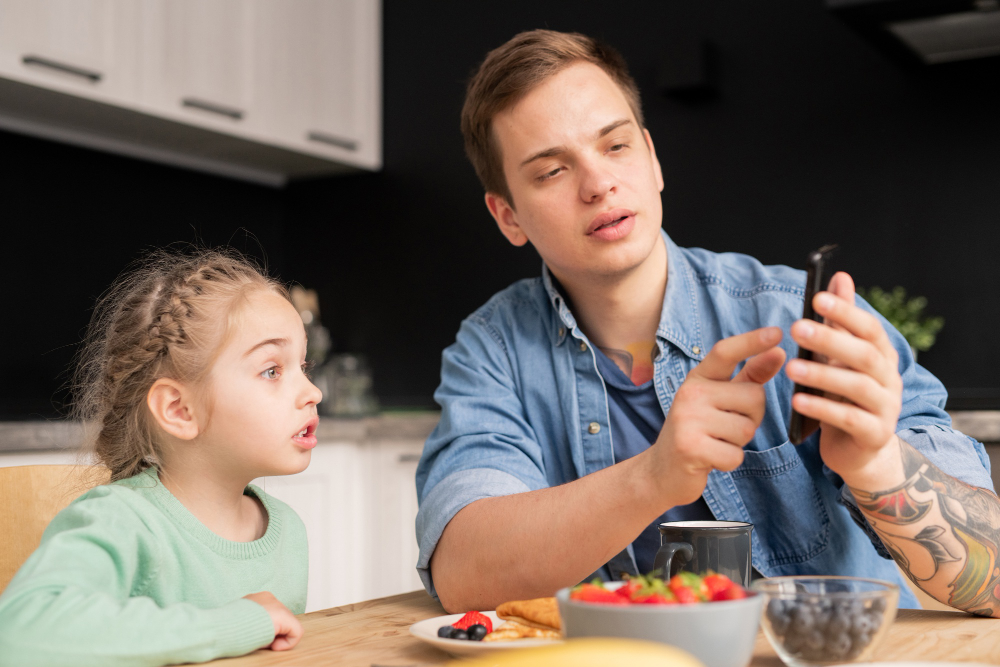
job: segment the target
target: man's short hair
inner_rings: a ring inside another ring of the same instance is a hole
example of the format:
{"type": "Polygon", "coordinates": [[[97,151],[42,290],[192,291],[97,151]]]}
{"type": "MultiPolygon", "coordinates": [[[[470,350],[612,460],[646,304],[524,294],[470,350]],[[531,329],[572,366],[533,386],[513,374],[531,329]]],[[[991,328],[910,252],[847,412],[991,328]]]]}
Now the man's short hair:
{"type": "Polygon", "coordinates": [[[520,33],[501,46],[489,52],[468,85],[461,116],[461,126],[466,152],[486,191],[499,195],[513,207],[510,191],[504,175],[501,152],[492,127],[495,116],[513,106],[544,80],[577,62],[591,63],[601,68],[621,89],[640,128],[644,127],[639,91],[621,55],[611,47],[585,35],[538,29],[520,33]]]}

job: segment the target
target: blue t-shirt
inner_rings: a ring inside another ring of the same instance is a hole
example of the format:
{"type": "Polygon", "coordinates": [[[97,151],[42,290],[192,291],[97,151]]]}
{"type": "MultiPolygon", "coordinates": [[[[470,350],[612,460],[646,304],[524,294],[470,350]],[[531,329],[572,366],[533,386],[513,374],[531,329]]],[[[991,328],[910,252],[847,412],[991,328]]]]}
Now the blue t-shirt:
{"type": "MultiPolygon", "coordinates": [[[[635,385],[610,358],[594,346],[598,369],[607,387],[609,416],[615,461],[620,462],[645,451],[657,438],[666,418],[657,398],[652,379],[640,385],[635,385]]],[[[690,504],[671,508],[646,528],[632,543],[636,567],[641,574],[652,572],[655,555],[660,545],[659,524],[668,521],[711,520],[715,518],[703,498],[690,504]]]]}

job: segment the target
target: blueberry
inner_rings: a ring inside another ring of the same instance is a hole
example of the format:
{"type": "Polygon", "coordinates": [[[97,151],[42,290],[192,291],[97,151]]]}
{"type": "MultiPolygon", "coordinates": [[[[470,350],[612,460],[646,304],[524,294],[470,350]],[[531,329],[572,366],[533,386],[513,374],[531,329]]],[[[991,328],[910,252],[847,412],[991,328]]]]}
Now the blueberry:
{"type": "Polygon", "coordinates": [[[876,598],[872,600],[871,607],[871,611],[880,613],[884,611],[886,607],[886,602],[884,598],[876,598]]]}
{"type": "Polygon", "coordinates": [[[438,629],[437,636],[440,638],[452,638],[452,633],[456,630],[453,626],[447,625],[448,626],[443,626],[438,629]]]}
{"type": "Polygon", "coordinates": [[[811,607],[806,604],[800,604],[793,609],[791,615],[791,627],[797,634],[806,634],[812,630],[814,626],[814,615],[811,607]]]}
{"type": "Polygon", "coordinates": [[[469,640],[474,641],[481,641],[488,633],[486,627],[480,624],[472,624],[467,631],[469,640]]]}
{"type": "Polygon", "coordinates": [[[805,637],[804,646],[805,650],[811,653],[820,653],[824,647],[826,642],[826,638],[823,632],[817,629],[811,632],[805,637]]]}
{"type": "Polygon", "coordinates": [[[851,618],[844,611],[834,611],[827,625],[826,629],[829,636],[836,636],[847,632],[852,626],[851,618]]]}
{"type": "Polygon", "coordinates": [[[877,623],[872,617],[867,614],[861,614],[853,618],[850,634],[856,638],[862,636],[870,636],[877,627],[877,623]]]}
{"type": "Polygon", "coordinates": [[[851,650],[852,646],[852,641],[849,635],[843,633],[829,638],[826,644],[826,651],[830,658],[839,659],[846,657],[851,650]]]}
{"type": "Polygon", "coordinates": [[[805,642],[805,637],[801,634],[792,632],[784,637],[783,644],[784,648],[789,654],[798,655],[804,646],[805,642]]]}
{"type": "Polygon", "coordinates": [[[461,640],[469,640],[469,635],[465,630],[457,629],[451,636],[452,639],[461,640]]]}

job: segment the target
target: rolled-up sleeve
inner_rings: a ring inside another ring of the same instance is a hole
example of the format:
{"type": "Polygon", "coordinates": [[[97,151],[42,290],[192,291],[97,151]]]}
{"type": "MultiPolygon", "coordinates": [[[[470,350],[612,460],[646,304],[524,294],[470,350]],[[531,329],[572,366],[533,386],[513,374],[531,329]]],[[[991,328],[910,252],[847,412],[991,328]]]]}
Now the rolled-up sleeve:
{"type": "MultiPolygon", "coordinates": [[[[994,491],[989,457],[982,443],[953,429],[950,417],[944,408],[947,400],[947,392],[942,383],[931,373],[916,363],[909,347],[902,335],[858,296],[859,305],[876,315],[882,323],[899,355],[899,371],[904,385],[902,409],[897,426],[898,437],[911,445],[943,472],[969,485],[994,491]]],[[[888,560],[891,556],[864,517],[847,485],[843,483],[840,493],[840,502],[845,505],[854,520],[868,535],[879,554],[888,560]]]]}
{"type": "Polygon", "coordinates": [[[430,559],[446,526],[459,511],[476,500],[530,491],[548,486],[544,470],[544,458],[541,446],[525,416],[517,374],[504,338],[482,317],[472,316],[463,323],[455,343],[443,352],[441,383],[434,396],[442,410],[441,420],[427,441],[417,470],[416,481],[419,509],[415,526],[419,552],[417,570],[428,592],[437,597],[429,568],[430,559]]]}

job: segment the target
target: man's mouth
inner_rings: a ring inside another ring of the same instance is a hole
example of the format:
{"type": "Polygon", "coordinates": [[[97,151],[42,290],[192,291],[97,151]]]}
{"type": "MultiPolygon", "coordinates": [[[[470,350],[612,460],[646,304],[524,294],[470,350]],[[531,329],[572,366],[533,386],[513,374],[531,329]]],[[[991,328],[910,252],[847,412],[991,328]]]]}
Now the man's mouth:
{"type": "Polygon", "coordinates": [[[623,220],[628,216],[624,215],[610,222],[600,225],[597,230],[616,227],[623,220]]]}
{"type": "Polygon", "coordinates": [[[596,215],[588,227],[587,234],[589,235],[602,230],[612,229],[619,226],[622,222],[634,216],[636,212],[626,209],[618,208],[596,215]]]}

